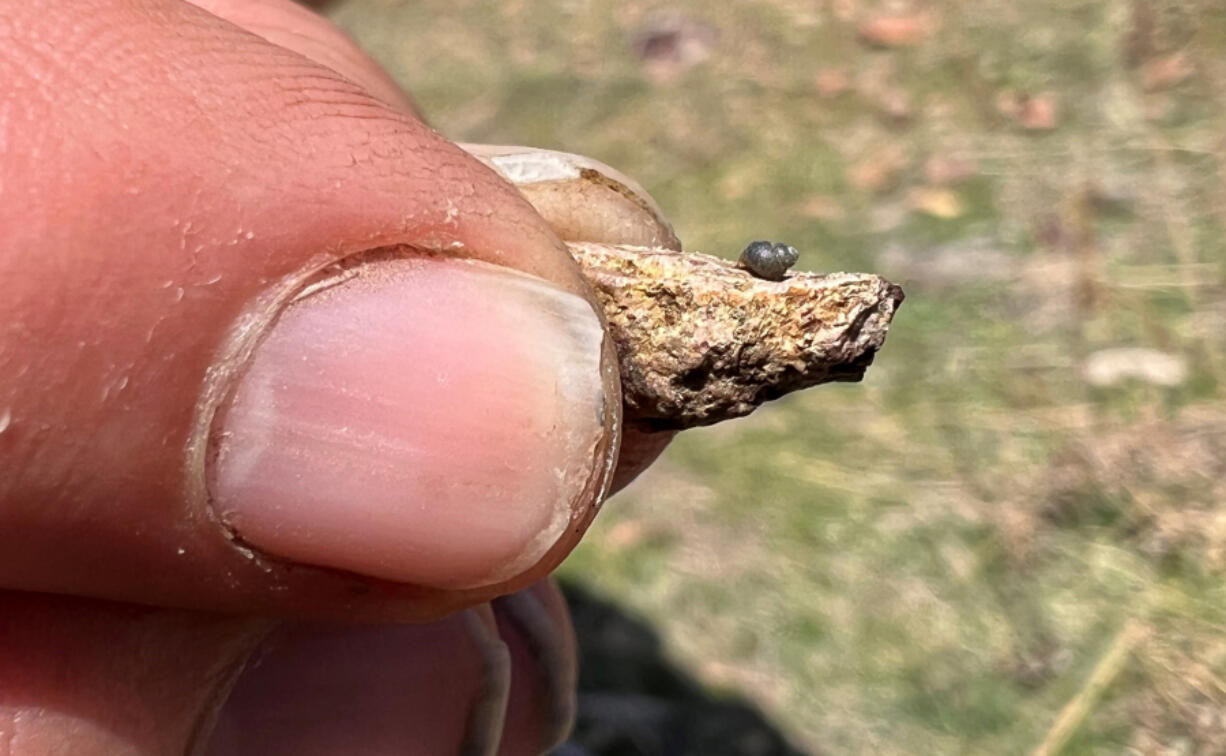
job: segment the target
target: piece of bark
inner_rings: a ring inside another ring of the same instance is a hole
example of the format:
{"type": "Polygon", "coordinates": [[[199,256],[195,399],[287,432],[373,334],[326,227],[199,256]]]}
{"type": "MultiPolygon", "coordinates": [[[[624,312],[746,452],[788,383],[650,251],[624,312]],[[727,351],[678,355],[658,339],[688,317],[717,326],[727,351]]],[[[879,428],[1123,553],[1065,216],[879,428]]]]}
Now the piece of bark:
{"type": "Polygon", "coordinates": [[[581,243],[567,243],[603,306],[619,356],[626,423],[654,430],[675,430],[705,425],[748,414],[760,404],[790,392],[828,381],[859,381],[883,342],[892,317],[904,297],[900,288],[875,275],[791,273],[781,282],[763,280],[717,257],[658,248],[581,243]]]}

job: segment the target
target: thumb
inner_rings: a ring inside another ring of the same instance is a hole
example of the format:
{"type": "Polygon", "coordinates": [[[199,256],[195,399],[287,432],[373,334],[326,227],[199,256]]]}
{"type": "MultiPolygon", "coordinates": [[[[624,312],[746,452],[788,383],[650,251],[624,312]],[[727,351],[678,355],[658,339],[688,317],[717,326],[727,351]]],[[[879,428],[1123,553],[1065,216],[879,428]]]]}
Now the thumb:
{"type": "Polygon", "coordinates": [[[0,506],[0,586],[193,607],[399,618],[425,617],[528,583],[555,565],[578,538],[608,483],[619,407],[614,358],[570,256],[528,204],[488,169],[347,79],[184,2],[89,1],[6,8],[10,43],[0,47],[1,106],[12,113],[0,164],[0,506]]]}

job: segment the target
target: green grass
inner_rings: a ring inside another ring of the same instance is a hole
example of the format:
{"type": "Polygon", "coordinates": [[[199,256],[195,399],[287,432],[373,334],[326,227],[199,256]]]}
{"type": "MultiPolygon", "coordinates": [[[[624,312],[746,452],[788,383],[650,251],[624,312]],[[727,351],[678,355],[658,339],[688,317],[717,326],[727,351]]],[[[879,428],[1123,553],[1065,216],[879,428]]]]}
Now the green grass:
{"type": "Polygon", "coordinates": [[[875,51],[856,40],[855,23],[874,8],[852,0],[635,3],[345,0],[332,13],[416,95],[435,125],[455,139],[528,144],[590,154],[634,175],[656,196],[689,248],[731,256],[750,238],[780,238],[801,248],[804,269],[877,271],[903,284],[909,298],[865,383],[824,387],[777,403],[740,422],[683,434],[653,471],[612,501],[563,572],[652,621],[668,654],[714,691],[732,690],[753,700],[800,745],[835,753],[1020,753],[1037,746],[1125,623],[1133,619],[1149,630],[1068,742],[1065,753],[1159,752],[1218,753],[1226,748],[1226,594],[1226,411],[1220,408],[1226,353],[1226,14],[1211,0],[1076,1],[936,0],[924,5],[935,27],[916,48],[875,51]],[[719,33],[708,60],[660,78],[635,57],[631,40],[655,9],[675,8],[719,33]],[[1089,386],[1079,370],[1087,355],[1117,346],[1144,346],[1184,357],[1189,374],[1177,385],[1089,386]],[[950,187],[957,210],[942,219],[916,208],[915,190],[926,187],[924,161],[934,156],[972,161],[972,176],[950,187]],[[1059,105],[1056,129],[1028,132],[999,110],[995,98],[1007,88],[1052,97],[1059,105]],[[1180,50],[1193,69],[1185,82],[1152,92],[1140,87],[1146,63],[1180,50]],[[850,76],[849,91],[823,99],[813,87],[817,72],[835,68],[850,76]],[[857,167],[888,159],[895,177],[878,187],[856,180],[857,167]],[[884,115],[881,100],[892,92],[910,99],[906,118],[884,115]]]}

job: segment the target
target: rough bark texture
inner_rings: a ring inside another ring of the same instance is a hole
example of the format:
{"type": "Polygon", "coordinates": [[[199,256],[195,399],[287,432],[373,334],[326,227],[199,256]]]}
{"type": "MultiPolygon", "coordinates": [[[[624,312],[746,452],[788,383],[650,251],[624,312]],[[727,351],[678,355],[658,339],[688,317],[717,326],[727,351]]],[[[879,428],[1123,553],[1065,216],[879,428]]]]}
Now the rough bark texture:
{"type": "Polygon", "coordinates": [[[780,282],[764,280],[718,257],[654,248],[577,243],[567,244],[595,289],[604,307],[619,354],[626,420],[654,430],[684,429],[746,415],[763,402],[826,381],[859,381],[884,340],[890,322],[904,295],[900,288],[874,275],[790,273],[780,282]]]}

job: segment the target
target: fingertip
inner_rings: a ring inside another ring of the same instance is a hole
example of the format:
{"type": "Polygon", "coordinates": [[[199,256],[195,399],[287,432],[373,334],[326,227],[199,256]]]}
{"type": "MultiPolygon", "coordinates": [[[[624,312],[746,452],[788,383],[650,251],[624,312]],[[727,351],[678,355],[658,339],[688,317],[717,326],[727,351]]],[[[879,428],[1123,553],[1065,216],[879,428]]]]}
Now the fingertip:
{"type": "Polygon", "coordinates": [[[409,256],[369,261],[347,269],[290,303],[263,337],[216,424],[211,486],[213,507],[243,542],[271,555],[397,582],[445,588],[472,588],[506,581],[534,566],[590,508],[603,483],[610,404],[602,375],[604,329],[587,302],[538,279],[484,264],[409,256]]]}

